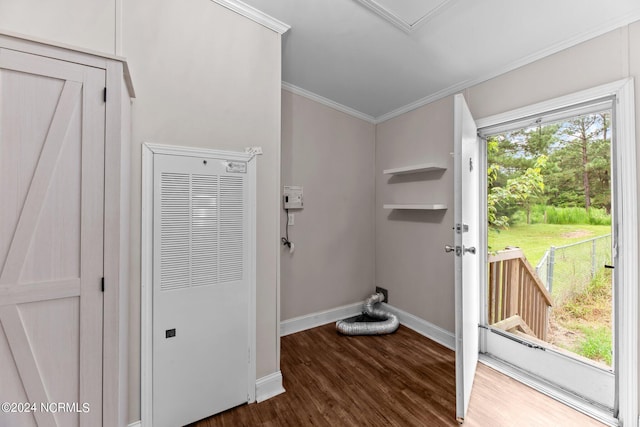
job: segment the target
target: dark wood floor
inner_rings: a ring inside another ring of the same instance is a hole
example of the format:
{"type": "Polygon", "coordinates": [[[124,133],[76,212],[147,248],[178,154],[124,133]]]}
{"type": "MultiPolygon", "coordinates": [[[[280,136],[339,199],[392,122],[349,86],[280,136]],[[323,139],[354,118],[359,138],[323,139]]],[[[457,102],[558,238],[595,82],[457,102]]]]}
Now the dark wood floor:
{"type": "MultiPolygon", "coordinates": [[[[244,405],[194,424],[190,427],[247,426],[441,426],[457,426],[455,419],[455,393],[454,352],[402,326],[394,335],[365,337],[349,337],[337,335],[332,324],[287,336],[282,338],[281,367],[287,392],[259,404],[244,405]]],[[[470,406],[464,425],[468,427],[535,426],[603,426],[598,422],[563,405],[479,363],[470,406]]]]}

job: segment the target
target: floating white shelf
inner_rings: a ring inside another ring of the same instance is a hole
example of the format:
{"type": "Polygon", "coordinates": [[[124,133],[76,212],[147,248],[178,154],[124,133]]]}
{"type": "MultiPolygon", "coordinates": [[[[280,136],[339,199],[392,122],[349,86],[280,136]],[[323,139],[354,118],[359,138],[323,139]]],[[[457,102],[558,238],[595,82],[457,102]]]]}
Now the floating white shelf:
{"type": "Polygon", "coordinates": [[[434,171],[446,170],[446,167],[441,166],[436,164],[419,164],[417,165],[406,166],[402,167],[389,169],[384,170],[383,173],[389,175],[399,175],[406,174],[423,172],[434,171]]]}
{"type": "Polygon", "coordinates": [[[412,210],[446,210],[448,205],[442,204],[384,204],[382,208],[387,209],[412,210]]]}

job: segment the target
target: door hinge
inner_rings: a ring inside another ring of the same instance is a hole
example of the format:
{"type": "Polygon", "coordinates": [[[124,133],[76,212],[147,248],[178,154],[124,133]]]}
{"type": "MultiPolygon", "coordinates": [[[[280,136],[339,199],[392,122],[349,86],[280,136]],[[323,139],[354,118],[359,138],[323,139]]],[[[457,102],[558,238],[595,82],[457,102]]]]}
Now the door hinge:
{"type": "Polygon", "coordinates": [[[103,99],[106,104],[107,98],[107,89],[105,86],[103,93],[103,99]]]}
{"type": "Polygon", "coordinates": [[[103,276],[101,279],[101,291],[104,292],[105,290],[105,280],[103,276]]]}

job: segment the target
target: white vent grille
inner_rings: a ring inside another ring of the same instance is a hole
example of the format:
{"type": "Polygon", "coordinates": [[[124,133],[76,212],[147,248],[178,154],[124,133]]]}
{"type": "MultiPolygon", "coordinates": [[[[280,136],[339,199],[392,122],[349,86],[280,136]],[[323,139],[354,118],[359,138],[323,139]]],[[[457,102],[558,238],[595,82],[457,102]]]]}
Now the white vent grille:
{"type": "Polygon", "coordinates": [[[161,291],[189,287],[190,253],[190,227],[189,196],[190,178],[189,174],[173,173],[161,173],[161,240],[160,257],[161,265],[160,272],[161,278],[160,283],[161,291]]]}
{"type": "Polygon", "coordinates": [[[242,177],[236,176],[220,176],[220,271],[219,276],[220,282],[224,282],[242,280],[243,266],[244,217],[244,181],[242,177]]]}
{"type": "Polygon", "coordinates": [[[245,263],[245,189],[244,176],[211,175],[162,172],[161,176],[160,255],[160,289],[164,291],[196,286],[203,286],[243,280],[245,263]]]}
{"type": "Polygon", "coordinates": [[[192,286],[199,286],[217,283],[218,265],[218,177],[214,175],[192,175],[192,182],[191,228],[192,238],[192,257],[191,262],[192,286]]]}

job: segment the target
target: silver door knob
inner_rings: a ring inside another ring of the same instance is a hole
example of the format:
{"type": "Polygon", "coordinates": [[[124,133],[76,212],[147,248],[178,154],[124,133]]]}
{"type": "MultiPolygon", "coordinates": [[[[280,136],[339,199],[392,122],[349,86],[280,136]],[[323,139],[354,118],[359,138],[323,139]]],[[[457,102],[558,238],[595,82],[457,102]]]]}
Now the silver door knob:
{"type": "Polygon", "coordinates": [[[467,253],[476,254],[476,248],[474,247],[470,247],[468,248],[464,248],[464,252],[467,253]]]}
{"type": "Polygon", "coordinates": [[[455,250],[455,246],[447,245],[445,245],[445,251],[446,253],[453,252],[455,250]]]}

